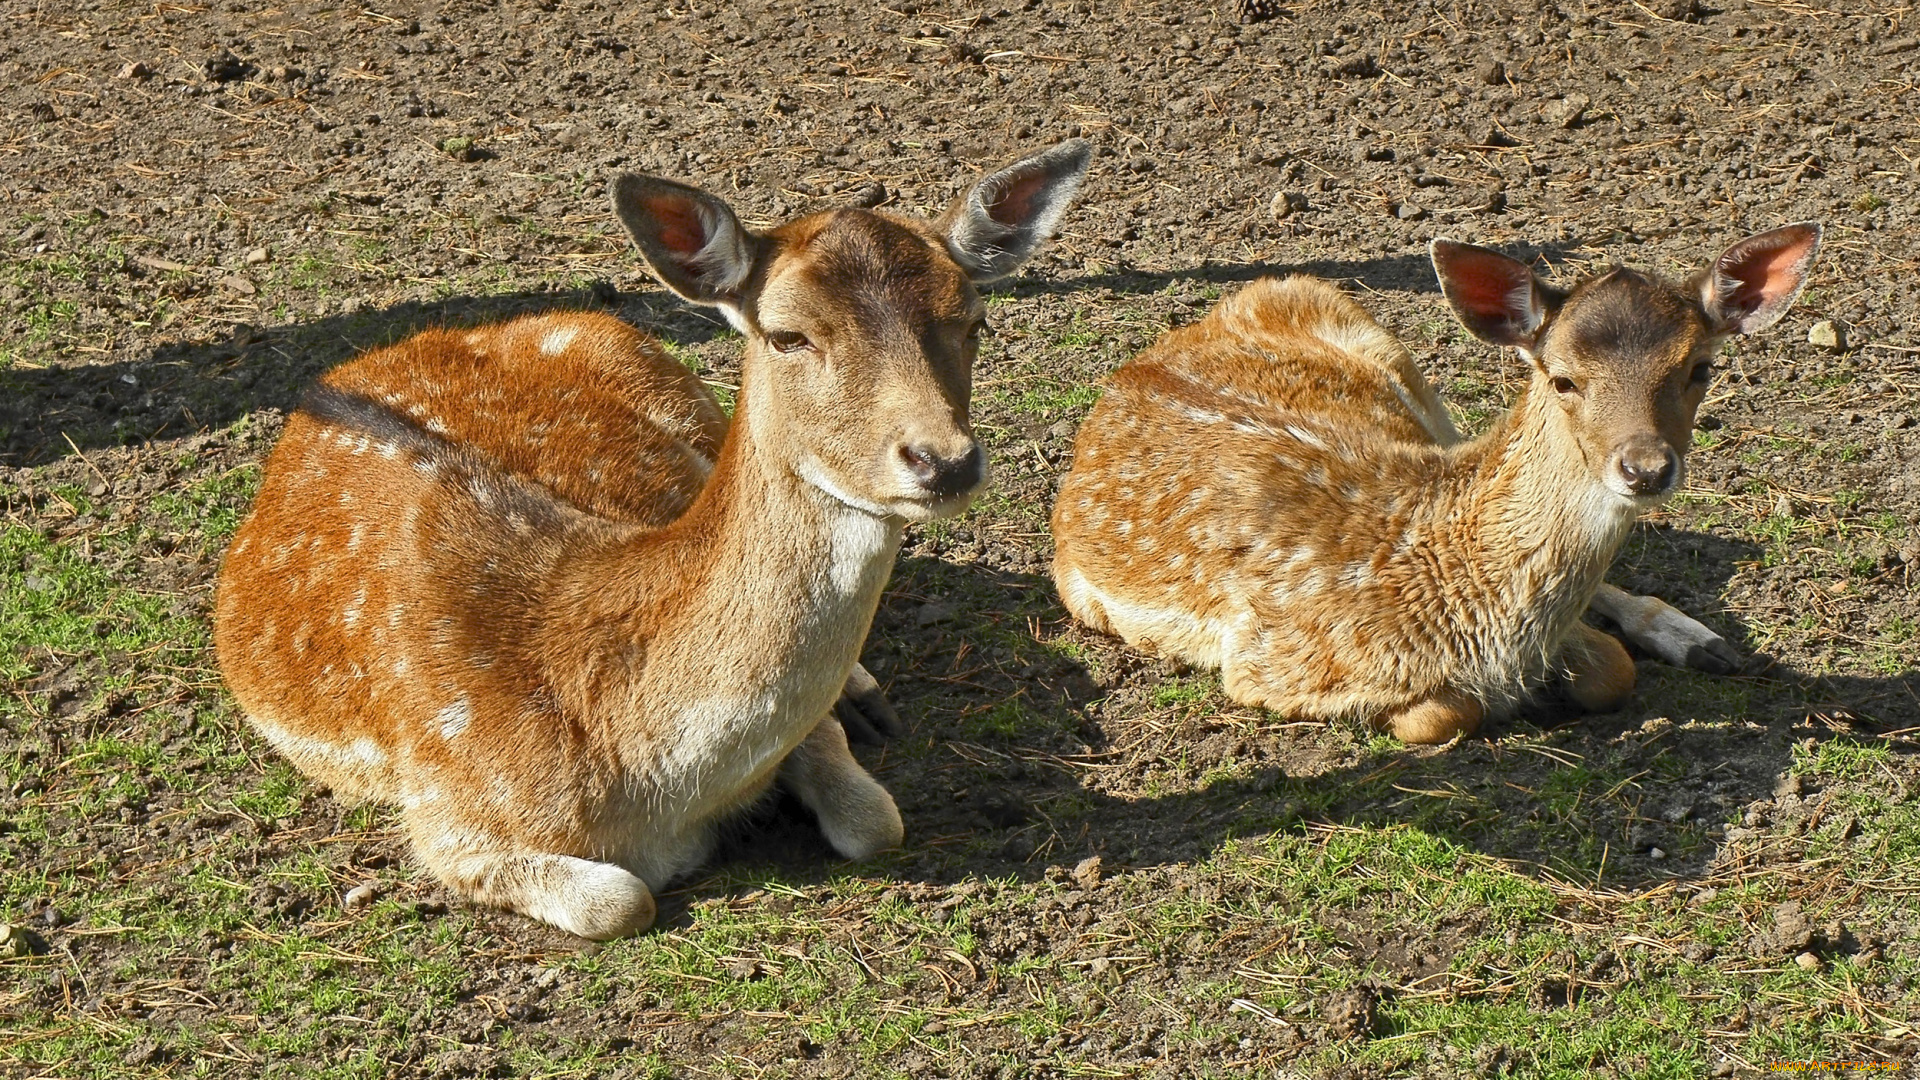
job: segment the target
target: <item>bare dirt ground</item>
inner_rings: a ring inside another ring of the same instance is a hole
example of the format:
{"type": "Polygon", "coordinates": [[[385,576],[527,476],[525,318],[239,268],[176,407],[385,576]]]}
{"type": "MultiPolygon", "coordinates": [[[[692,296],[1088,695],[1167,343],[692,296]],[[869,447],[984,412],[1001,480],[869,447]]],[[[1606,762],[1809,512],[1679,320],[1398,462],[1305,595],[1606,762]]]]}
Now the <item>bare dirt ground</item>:
{"type": "Polygon", "coordinates": [[[1918,30],[1909,7],[1747,1],[1298,3],[1251,25],[1230,5],[1071,2],[673,5],[537,0],[431,6],[8,0],[0,12],[0,770],[0,1059],[6,1076],[1676,1076],[1755,1074],[1784,1059],[1914,1061],[1920,963],[1920,380],[1918,30]],[[1020,277],[995,288],[975,399],[997,486],[968,517],[911,532],[865,656],[914,730],[866,759],[901,802],[909,846],[872,864],[841,866],[793,807],[771,806],[707,877],[666,898],[657,932],[602,948],[450,900],[413,866],[388,816],[316,793],[241,725],[212,668],[205,621],[215,568],[285,414],[318,371],[418,328],[559,306],[606,307],[656,332],[724,388],[739,340],[650,284],[606,207],[605,183],[619,169],[657,171],[727,195],[751,224],[847,203],[935,212],[981,167],[1075,133],[1098,144],[1093,174],[1060,237],[1020,277]],[[1473,431],[1506,402],[1522,374],[1448,319],[1423,252],[1436,235],[1505,248],[1569,278],[1614,259],[1679,275],[1745,233],[1804,218],[1828,227],[1814,285],[1781,326],[1732,352],[1701,416],[1687,492],[1637,530],[1611,580],[1678,603],[1752,656],[1731,678],[1640,663],[1641,689],[1624,712],[1576,719],[1550,705],[1437,752],[1230,706],[1205,674],[1182,673],[1069,623],[1047,582],[1049,500],[1102,374],[1242,281],[1292,271],[1339,278],[1408,343],[1473,431]]]}

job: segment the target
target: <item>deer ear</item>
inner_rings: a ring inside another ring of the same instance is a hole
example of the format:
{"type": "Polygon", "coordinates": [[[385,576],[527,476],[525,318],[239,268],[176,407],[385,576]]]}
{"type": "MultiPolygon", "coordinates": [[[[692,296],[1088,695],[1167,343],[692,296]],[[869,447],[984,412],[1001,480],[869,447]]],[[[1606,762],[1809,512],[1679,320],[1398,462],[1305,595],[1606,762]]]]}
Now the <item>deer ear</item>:
{"type": "Polygon", "coordinates": [[[1056,227],[1083,179],[1091,156],[1091,143],[1076,137],[983,177],[951,205],[936,225],[945,236],[949,253],[975,282],[986,282],[1006,276],[1027,260],[1056,227]]]}
{"type": "Polygon", "coordinates": [[[1456,317],[1475,337],[1492,345],[1532,350],[1546,321],[1558,308],[1565,295],[1542,282],[1529,266],[1497,251],[1438,238],[1431,243],[1431,258],[1444,294],[1456,317]]]}
{"type": "Polygon", "coordinates": [[[1734,334],[1751,334],[1770,326],[1789,309],[1807,280],[1821,241],[1822,229],[1817,222],[1801,222],[1748,237],[1727,248],[1703,274],[1700,287],[1702,308],[1717,327],[1734,334]]]}
{"type": "Polygon", "coordinates": [[[753,270],[758,246],[726,202],[700,189],[663,178],[631,173],[618,176],[610,186],[614,208],[654,275],[673,292],[694,303],[737,309],[742,289],[753,270]]]}

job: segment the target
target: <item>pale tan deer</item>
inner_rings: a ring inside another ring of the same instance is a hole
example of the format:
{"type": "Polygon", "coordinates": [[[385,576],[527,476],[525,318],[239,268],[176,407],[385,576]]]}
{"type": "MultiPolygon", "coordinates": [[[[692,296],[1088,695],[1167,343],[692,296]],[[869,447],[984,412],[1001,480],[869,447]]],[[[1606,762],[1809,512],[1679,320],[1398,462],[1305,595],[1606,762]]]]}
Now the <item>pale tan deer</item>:
{"type": "MultiPolygon", "coordinates": [[[[1819,245],[1819,227],[1802,223],[1743,239],[1682,285],[1620,267],[1561,291],[1519,262],[1484,248],[1436,240],[1431,253],[1447,299],[1465,327],[1486,343],[1518,349],[1532,376],[1513,409],[1479,438],[1464,442],[1402,345],[1332,284],[1304,277],[1259,280],[1122,367],[1082,426],[1053,517],[1056,583],[1069,610],[1087,625],[1198,666],[1218,667],[1230,698],[1300,718],[1361,718],[1410,742],[1444,742],[1527,695],[1555,666],[1566,672],[1571,698],[1596,712],[1618,707],[1632,691],[1635,670],[1619,642],[1580,620],[1633,520],[1679,485],[1694,419],[1724,339],[1770,326],[1799,294],[1819,245]]],[[[1611,590],[1605,599],[1630,620],[1655,618],[1664,605],[1611,590]]]]}
{"type": "Polygon", "coordinates": [[[891,797],[854,759],[832,708],[842,690],[878,694],[855,664],[906,523],[960,512],[984,480],[984,458],[969,426],[970,373],[984,309],[975,285],[1011,273],[1052,231],[1085,173],[1090,147],[1074,139],[983,177],[935,223],[863,210],[832,210],[753,234],[723,201],[692,186],[635,174],[614,181],[612,203],[655,276],[684,299],[720,308],[745,337],[737,412],[730,425],[707,388],[651,339],[606,314],[554,313],[468,331],[430,331],[330,371],[290,420],[223,566],[214,617],[223,673],[250,721],[299,768],[344,796],[397,803],[416,852],[456,892],[598,940],[643,930],[655,917],[654,891],[706,858],[716,826],[780,781],[814,811],[832,847],[853,859],[899,844],[903,825],[891,797]]]}

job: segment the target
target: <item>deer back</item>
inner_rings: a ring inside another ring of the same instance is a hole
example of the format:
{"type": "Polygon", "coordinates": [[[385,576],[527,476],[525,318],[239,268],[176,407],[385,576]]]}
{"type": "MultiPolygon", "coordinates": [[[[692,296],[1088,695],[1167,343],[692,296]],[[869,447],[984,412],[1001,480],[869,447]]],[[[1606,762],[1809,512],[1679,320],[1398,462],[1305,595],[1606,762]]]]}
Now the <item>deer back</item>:
{"type": "Polygon", "coordinates": [[[432,330],[357,359],[325,375],[292,418],[268,463],[255,509],[229,548],[216,607],[216,643],[227,678],[259,726],[301,767],[346,793],[397,798],[392,763],[416,760],[468,731],[477,699],[490,701],[492,712],[538,724],[541,705],[526,693],[538,684],[539,601],[559,560],[677,520],[700,492],[725,433],[725,417],[702,384],[650,339],[608,315],[559,312],[474,330],[432,330]]]}
{"type": "Polygon", "coordinates": [[[1636,514],[1674,489],[1692,422],[1723,339],[1773,322],[1800,289],[1818,241],[1817,227],[1793,226],[1742,240],[1685,285],[1616,269],[1563,292],[1539,280],[1526,265],[1487,250],[1437,241],[1434,258],[1450,303],[1477,337],[1519,349],[1534,371],[1516,406],[1473,442],[1461,442],[1403,349],[1352,304],[1323,283],[1257,283],[1123,368],[1082,429],[1055,514],[1056,577],[1070,610],[1092,625],[1200,663],[1222,665],[1227,691],[1238,700],[1307,716],[1373,715],[1456,694],[1490,705],[1514,700],[1543,672],[1585,607],[1636,514]]]}
{"type": "Polygon", "coordinates": [[[1385,522],[1368,525],[1355,516],[1399,506],[1363,500],[1395,470],[1401,483],[1413,483],[1445,462],[1438,443],[1456,437],[1440,402],[1396,339],[1335,287],[1311,278],[1257,281],[1223,302],[1199,322],[1172,332],[1119,370],[1079,431],[1069,474],[1055,506],[1056,579],[1071,608],[1102,628],[1118,613],[1120,633],[1200,662],[1218,664],[1250,595],[1263,589],[1262,574],[1367,559],[1385,522]]]}

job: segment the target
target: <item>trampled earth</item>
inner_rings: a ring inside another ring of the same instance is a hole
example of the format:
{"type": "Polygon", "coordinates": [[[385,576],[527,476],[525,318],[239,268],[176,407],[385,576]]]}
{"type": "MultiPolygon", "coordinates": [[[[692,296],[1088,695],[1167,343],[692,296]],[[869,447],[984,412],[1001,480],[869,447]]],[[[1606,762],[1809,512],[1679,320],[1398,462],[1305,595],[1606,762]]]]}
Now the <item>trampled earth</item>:
{"type": "Polygon", "coordinates": [[[1920,30],[1906,7],[1757,2],[1296,4],[1249,23],[1234,4],[1102,3],[645,5],[553,0],[380,6],[10,1],[0,17],[0,895],[0,1075],[30,1077],[200,1076],[1756,1076],[1783,1061],[1915,1061],[1920,959],[1920,301],[1920,30]],[[451,898],[413,863],[388,810],[343,804],[297,775],[241,723],[213,668],[206,617],[216,567],[285,416],[320,370],[417,329],[560,307],[608,309],[658,334],[724,393],[738,364],[739,337],[651,283],[607,207],[606,181],[636,168],[697,183],[730,199],[751,226],[851,203],[934,213],[979,170],[1075,133],[1096,143],[1092,174],[1057,238],[1018,276],[993,288],[974,401],[995,485],[965,518],[912,529],[864,655],[912,730],[863,759],[900,802],[908,845],[870,863],[839,864],[796,806],[771,805],[703,876],[664,898],[656,931],[601,947],[451,898]],[[1405,342],[1472,432],[1508,402],[1525,373],[1452,322],[1424,254],[1436,235],[1502,248],[1566,281],[1616,260],[1678,277],[1745,233],[1810,218],[1827,227],[1813,284],[1780,326],[1732,348],[1696,428],[1686,491],[1638,527],[1609,580],[1668,600],[1725,634],[1750,660],[1732,677],[1639,662],[1640,689],[1624,711],[1580,718],[1550,701],[1450,748],[1413,750],[1363,732],[1234,707],[1207,673],[1180,671],[1070,623],[1047,580],[1050,500],[1102,375],[1255,276],[1303,271],[1339,280],[1405,342]]]}

